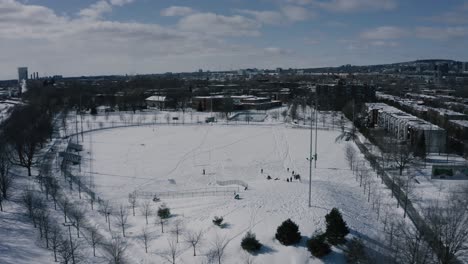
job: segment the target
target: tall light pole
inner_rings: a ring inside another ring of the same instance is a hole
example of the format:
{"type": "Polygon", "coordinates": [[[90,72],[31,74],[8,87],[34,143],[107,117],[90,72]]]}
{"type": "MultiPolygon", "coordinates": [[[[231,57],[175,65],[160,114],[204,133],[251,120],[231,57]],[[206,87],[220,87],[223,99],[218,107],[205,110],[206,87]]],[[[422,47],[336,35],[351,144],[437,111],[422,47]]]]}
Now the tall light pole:
{"type": "Polygon", "coordinates": [[[315,103],[315,146],[314,163],[314,168],[316,168],[317,162],[317,148],[318,130],[318,100],[316,96],[315,103]]]}
{"type": "Polygon", "coordinates": [[[312,162],[314,158],[313,157],[312,150],[313,152],[313,123],[314,125],[312,118],[313,120],[313,116],[312,105],[311,103],[311,113],[310,136],[310,151],[308,160],[309,162],[309,199],[308,206],[311,207],[311,188],[312,170],[312,162]]]}

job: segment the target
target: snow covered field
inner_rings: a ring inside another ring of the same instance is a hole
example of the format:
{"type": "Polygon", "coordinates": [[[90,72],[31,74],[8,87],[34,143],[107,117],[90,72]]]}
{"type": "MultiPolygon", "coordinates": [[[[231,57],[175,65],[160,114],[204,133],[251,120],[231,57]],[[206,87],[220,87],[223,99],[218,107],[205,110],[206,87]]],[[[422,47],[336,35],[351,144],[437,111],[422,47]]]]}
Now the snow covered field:
{"type": "MultiPolygon", "coordinates": [[[[245,263],[245,255],[240,247],[240,240],[250,228],[265,247],[255,258],[255,263],[322,263],[319,259],[311,258],[305,246],[305,237],[297,247],[285,247],[274,239],[277,226],[289,217],[297,223],[303,236],[310,237],[316,230],[325,229],[324,217],[334,206],[340,209],[353,234],[361,236],[364,240],[371,241],[383,235],[383,228],[346,163],[343,150],[346,143],[335,143],[338,131],[319,131],[319,146],[317,168],[313,170],[312,183],[312,207],[308,208],[308,177],[309,133],[308,129],[292,128],[278,124],[266,126],[246,126],[196,125],[174,126],[162,125],[113,129],[87,133],[84,139],[85,150],[84,163],[81,167],[83,176],[92,175],[96,190],[101,199],[110,200],[116,209],[120,204],[128,206],[128,195],[135,191],[159,192],[164,191],[180,191],[215,187],[218,180],[242,180],[248,183],[249,189],[245,191],[241,189],[240,200],[233,199],[233,195],[228,196],[181,198],[163,198],[161,202],[154,204],[153,209],[165,202],[173,214],[165,230],[170,231],[177,219],[182,220],[186,230],[205,230],[205,239],[197,250],[200,256],[210,249],[216,237],[229,239],[225,263],[245,263]],[[214,216],[223,216],[228,226],[222,229],[214,226],[211,221],[214,216]],[[286,178],[291,176],[291,170],[301,175],[302,181],[286,182],[286,178]],[[267,175],[280,180],[266,180],[267,175]]],[[[146,220],[137,207],[136,216],[129,216],[130,227],[127,234],[129,246],[126,252],[132,263],[161,263],[160,253],[168,248],[168,240],[174,236],[167,232],[161,235],[160,226],[154,225],[156,217],[152,216],[148,227],[156,238],[150,242],[150,253],[146,254],[140,238],[146,220]]],[[[191,248],[181,240],[179,246],[181,250],[180,263],[205,263],[205,257],[194,257],[191,248]]],[[[340,249],[334,248],[334,252],[322,261],[333,263],[344,262],[340,249]]],[[[101,226],[101,231],[108,232],[104,218],[97,216],[89,220],[101,226]]],[[[118,226],[111,226],[112,232],[120,232],[118,226]]],[[[140,205],[144,202],[144,198],[138,198],[140,205]]]]}

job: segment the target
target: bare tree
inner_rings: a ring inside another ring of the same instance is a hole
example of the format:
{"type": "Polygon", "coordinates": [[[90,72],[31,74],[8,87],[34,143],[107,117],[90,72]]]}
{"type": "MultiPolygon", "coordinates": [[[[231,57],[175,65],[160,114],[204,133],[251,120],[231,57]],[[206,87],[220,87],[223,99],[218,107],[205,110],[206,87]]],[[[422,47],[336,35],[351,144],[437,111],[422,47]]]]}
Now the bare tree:
{"type": "Polygon", "coordinates": [[[129,203],[132,208],[133,214],[134,217],[135,215],[135,208],[137,205],[137,197],[135,193],[131,193],[130,195],[129,193],[129,203]]]}
{"type": "Polygon", "coordinates": [[[77,236],[79,239],[80,235],[80,227],[83,223],[84,224],[85,219],[85,215],[83,210],[80,207],[76,206],[70,210],[70,214],[69,214],[71,219],[74,220],[76,229],[77,231],[77,236]]]}
{"type": "Polygon", "coordinates": [[[148,199],[147,201],[143,202],[141,207],[140,209],[142,214],[144,215],[146,220],[146,224],[148,224],[148,217],[152,215],[153,213],[152,206],[151,208],[151,203],[148,199]]]}
{"type": "Polygon", "coordinates": [[[414,184],[415,184],[414,180],[416,176],[415,174],[407,173],[407,175],[401,179],[400,180],[400,188],[404,190],[405,194],[404,195],[405,197],[403,206],[404,212],[404,218],[406,218],[407,212],[407,208],[409,201],[409,196],[413,193],[414,189],[414,184]]]}
{"type": "Polygon", "coordinates": [[[182,252],[180,248],[178,243],[174,240],[172,239],[168,239],[168,249],[158,254],[164,259],[172,264],[176,264],[177,259],[180,255],[182,252]]]}
{"type": "Polygon", "coordinates": [[[99,212],[100,213],[105,216],[105,219],[106,223],[110,220],[108,219],[111,211],[112,211],[111,208],[109,201],[102,201],[104,202],[100,203],[99,212]]]}
{"type": "Polygon", "coordinates": [[[225,237],[221,237],[218,235],[217,234],[213,243],[212,241],[212,248],[209,252],[209,258],[215,258],[213,259],[217,260],[218,264],[221,264],[225,256],[225,250],[227,246],[230,241],[225,237]]]}
{"type": "Polygon", "coordinates": [[[103,237],[99,232],[98,229],[100,228],[96,227],[91,227],[89,230],[89,237],[91,241],[90,241],[93,248],[93,256],[96,256],[96,246],[102,243],[104,238],[103,237]]]}
{"type": "Polygon", "coordinates": [[[178,220],[175,220],[172,226],[172,230],[170,232],[176,237],[176,241],[178,244],[179,240],[179,236],[184,233],[185,227],[183,221],[180,219],[176,219],[178,220]]]}
{"type": "Polygon", "coordinates": [[[422,233],[410,223],[404,224],[403,222],[400,226],[400,235],[397,240],[397,243],[401,243],[399,255],[398,259],[399,259],[401,263],[416,264],[426,264],[433,263],[433,258],[431,249],[424,239],[424,234],[422,233]]]}
{"type": "Polygon", "coordinates": [[[403,173],[403,170],[412,162],[413,158],[413,156],[408,147],[404,146],[396,146],[391,153],[392,160],[396,165],[399,170],[399,173],[400,177],[403,173]]]}
{"type": "Polygon", "coordinates": [[[28,104],[23,106],[15,108],[8,119],[4,123],[3,135],[12,146],[14,153],[10,158],[13,164],[26,168],[28,172],[28,176],[32,176],[31,171],[32,167],[35,163],[35,159],[38,151],[42,145],[50,136],[52,132],[52,120],[50,115],[41,110],[38,105],[28,104]]]}
{"type": "Polygon", "coordinates": [[[185,241],[191,245],[193,249],[193,253],[195,257],[196,255],[196,247],[202,240],[204,232],[201,228],[200,230],[196,231],[191,230],[187,231],[184,235],[185,241]]]}
{"type": "Polygon", "coordinates": [[[140,239],[143,243],[145,250],[146,253],[148,253],[149,244],[154,237],[152,233],[148,230],[146,226],[142,228],[142,232],[140,238],[140,239]]]}
{"type": "Polygon", "coordinates": [[[61,201],[62,207],[64,214],[64,221],[67,222],[67,215],[70,209],[70,203],[67,197],[63,197],[63,200],[61,201]]]}
{"type": "Polygon", "coordinates": [[[39,221],[39,226],[43,233],[43,237],[46,244],[46,247],[48,250],[49,246],[49,235],[51,227],[51,220],[49,216],[49,211],[45,208],[43,211],[42,209],[40,214],[39,221]]]}
{"type": "Polygon", "coordinates": [[[125,240],[121,237],[119,236],[115,236],[117,237],[113,237],[111,242],[108,246],[107,244],[106,250],[109,255],[109,262],[113,264],[124,264],[125,262],[125,252],[127,248],[127,244],[125,240]]]}
{"type": "Polygon", "coordinates": [[[32,215],[32,219],[34,227],[39,227],[39,229],[41,237],[41,239],[43,234],[42,231],[42,226],[40,223],[41,219],[45,213],[44,211],[47,210],[47,206],[42,197],[38,196],[35,196],[32,204],[33,208],[32,215]]]}
{"type": "Polygon", "coordinates": [[[345,157],[347,161],[349,166],[350,166],[351,170],[353,170],[354,165],[356,157],[357,156],[356,151],[351,145],[352,144],[347,144],[345,148],[345,157]]]}
{"type": "Polygon", "coordinates": [[[24,207],[27,209],[28,215],[32,220],[33,216],[34,206],[35,195],[32,190],[28,189],[24,191],[24,192],[22,195],[22,199],[21,201],[24,207]]]}
{"type": "Polygon", "coordinates": [[[458,257],[468,255],[468,248],[466,245],[468,242],[468,212],[463,203],[450,199],[446,199],[448,200],[440,204],[431,205],[428,209],[426,215],[427,222],[430,228],[435,234],[438,239],[436,243],[438,261],[442,264],[454,263],[458,257]]]}
{"type": "Polygon", "coordinates": [[[11,164],[8,158],[8,150],[5,143],[4,143],[0,141],[0,211],[3,211],[2,201],[8,199],[9,190],[11,187],[13,183],[13,176],[14,175],[10,174],[10,170],[11,164]]]}
{"type": "Polygon", "coordinates": [[[54,203],[54,209],[57,210],[57,201],[59,194],[60,187],[57,181],[54,177],[47,177],[47,184],[49,191],[50,189],[50,194],[54,203]]]}
{"type": "Polygon", "coordinates": [[[64,239],[60,241],[60,245],[58,249],[58,251],[60,258],[60,263],[66,264],[70,264],[72,263],[76,264],[81,262],[82,258],[81,253],[81,243],[77,240],[72,241],[64,239]]]}
{"type": "Polygon", "coordinates": [[[57,254],[60,247],[62,240],[63,242],[62,234],[60,228],[60,226],[55,222],[51,224],[49,239],[50,239],[50,245],[52,249],[54,254],[54,259],[56,263],[57,261],[57,254]]]}
{"type": "Polygon", "coordinates": [[[128,225],[128,216],[129,214],[127,209],[124,205],[120,205],[119,209],[117,213],[116,219],[119,226],[121,227],[122,231],[123,237],[125,237],[125,232],[126,228],[128,225]]]}

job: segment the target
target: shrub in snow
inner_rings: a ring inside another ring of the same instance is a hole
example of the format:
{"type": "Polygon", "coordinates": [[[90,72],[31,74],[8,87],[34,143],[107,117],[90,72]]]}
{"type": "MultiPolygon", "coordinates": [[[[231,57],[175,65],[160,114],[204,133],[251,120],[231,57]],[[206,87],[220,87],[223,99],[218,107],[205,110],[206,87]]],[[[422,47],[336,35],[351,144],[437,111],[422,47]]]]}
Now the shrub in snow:
{"type": "Polygon", "coordinates": [[[307,247],[309,251],[314,257],[321,258],[325,256],[331,252],[330,246],[326,241],[326,235],[323,233],[319,233],[310,238],[307,242],[307,247]]]}
{"type": "Polygon", "coordinates": [[[299,243],[301,239],[301,234],[300,234],[298,226],[292,220],[288,219],[282,223],[277,229],[277,231],[275,237],[281,244],[286,245],[291,245],[299,243]]]}
{"type": "Polygon", "coordinates": [[[171,213],[170,215],[170,209],[165,206],[167,205],[161,205],[158,209],[157,213],[158,217],[162,219],[166,219],[170,217],[171,213]]]}
{"type": "Polygon", "coordinates": [[[213,220],[212,221],[214,224],[221,227],[223,223],[223,219],[224,221],[223,217],[221,217],[215,216],[213,220]]]}
{"type": "Polygon", "coordinates": [[[241,246],[243,249],[251,253],[256,252],[261,249],[262,245],[256,238],[255,234],[254,234],[249,231],[243,239],[242,238],[241,246]]]}
{"type": "Polygon", "coordinates": [[[357,238],[353,238],[349,243],[348,247],[345,251],[345,256],[347,263],[352,264],[362,264],[371,263],[365,251],[365,248],[361,240],[357,238]]]}
{"type": "Polygon", "coordinates": [[[330,244],[335,245],[341,244],[345,242],[345,236],[349,233],[349,229],[347,226],[346,222],[344,221],[340,212],[337,208],[333,208],[330,213],[325,216],[326,222],[326,236],[327,240],[330,244]]]}

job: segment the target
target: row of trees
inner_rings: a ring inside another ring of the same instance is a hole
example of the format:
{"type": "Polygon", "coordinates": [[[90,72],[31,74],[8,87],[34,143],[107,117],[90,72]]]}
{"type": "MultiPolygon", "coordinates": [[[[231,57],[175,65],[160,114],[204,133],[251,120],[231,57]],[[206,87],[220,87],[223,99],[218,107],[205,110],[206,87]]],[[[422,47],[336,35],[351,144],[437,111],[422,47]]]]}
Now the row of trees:
{"type": "MultiPolygon", "coordinates": [[[[377,183],[372,176],[364,161],[360,160],[354,148],[348,144],[345,148],[345,156],[358,181],[368,195],[368,201],[372,201],[372,208],[376,211],[378,219],[384,223],[384,231],[387,237],[384,243],[387,247],[387,256],[391,262],[404,263],[455,263],[459,257],[467,256],[468,252],[466,245],[468,241],[468,213],[466,209],[468,205],[468,187],[464,186],[461,188],[450,190],[451,195],[439,202],[435,202],[424,209],[423,218],[416,221],[424,221],[416,226],[411,222],[398,219],[387,204],[382,209],[382,194],[377,188],[377,183]]],[[[414,159],[410,149],[404,145],[397,145],[393,144],[388,152],[381,152],[380,165],[384,170],[389,168],[392,163],[399,173],[390,173],[391,184],[390,189],[391,197],[395,194],[403,198],[396,203],[398,208],[401,200],[404,213],[402,217],[406,217],[409,203],[409,198],[414,190],[414,175],[410,173],[403,174],[404,170],[411,164],[414,159]]]]}

